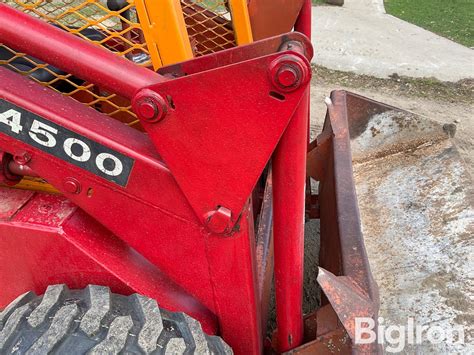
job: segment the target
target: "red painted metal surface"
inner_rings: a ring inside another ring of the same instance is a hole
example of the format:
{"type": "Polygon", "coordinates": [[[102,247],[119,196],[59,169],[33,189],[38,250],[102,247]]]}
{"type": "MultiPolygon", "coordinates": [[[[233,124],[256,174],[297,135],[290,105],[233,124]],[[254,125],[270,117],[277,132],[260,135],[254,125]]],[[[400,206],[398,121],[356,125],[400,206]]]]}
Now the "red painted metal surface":
{"type": "Polygon", "coordinates": [[[257,58],[266,55],[275,53],[279,51],[285,43],[299,43],[302,47],[299,53],[310,59],[313,57],[313,49],[311,43],[306,37],[299,33],[295,32],[287,33],[283,36],[276,36],[272,37],[246,45],[240,46],[235,50],[227,50],[219,52],[218,55],[210,55],[198,57],[193,60],[175,64],[160,68],[158,71],[162,75],[171,77],[189,75],[208,70],[216,69],[216,68],[257,58]]]}
{"type": "Polygon", "coordinates": [[[9,206],[9,212],[0,214],[0,237],[2,270],[0,274],[0,284],[10,286],[1,290],[0,308],[17,295],[32,289],[42,294],[48,284],[66,283],[72,288],[81,288],[90,283],[110,285],[116,292],[128,294],[136,292],[158,299],[170,309],[179,310],[187,309],[187,313],[201,319],[205,328],[212,332],[217,331],[217,323],[213,314],[174,283],[164,274],[124,242],[117,238],[64,197],[28,191],[0,188],[2,210],[9,206]]]}
{"type": "MultiPolygon", "coordinates": [[[[0,307],[29,288],[41,293],[51,283],[65,283],[73,289],[91,283],[107,285],[119,293],[138,292],[157,299],[164,308],[185,311],[202,322],[206,331],[221,334],[237,354],[259,354],[262,349],[266,305],[263,301],[271,273],[265,272],[271,259],[271,242],[261,242],[255,237],[252,191],[269,160],[273,158],[273,195],[275,266],[279,351],[291,349],[303,342],[302,289],[304,195],[307,138],[309,61],[312,54],[310,43],[300,34],[288,34],[161,69],[164,76],[142,69],[65,33],[0,4],[0,41],[89,81],[133,100],[147,134],[135,130],[71,99],[42,87],[0,67],[0,98],[134,161],[127,182],[120,185],[5,133],[0,133],[0,151],[17,158],[11,168],[17,174],[27,173],[43,177],[64,195],[50,195],[0,188],[0,263],[0,284],[13,286],[0,293],[0,307]]],[[[357,221],[357,206],[350,171],[350,154],[343,116],[336,114],[325,125],[325,132],[336,135],[331,144],[317,146],[317,177],[321,180],[319,201],[321,208],[321,263],[337,276],[348,275],[373,298],[373,287],[357,221]]],[[[340,328],[327,333],[323,345],[346,334],[340,328]]],[[[298,26],[307,28],[308,14],[302,14],[298,26]]],[[[2,177],[12,162],[2,159],[2,177]]],[[[325,287],[333,300],[339,291],[325,287]]],[[[342,106],[341,96],[334,96],[336,104],[342,106]]],[[[321,344],[306,349],[321,349],[321,344]]]]}
{"type": "Polygon", "coordinates": [[[136,91],[146,86],[166,80],[166,79],[151,71],[137,65],[78,37],[69,34],[62,30],[12,8],[4,4],[0,4],[0,17],[2,21],[0,28],[0,37],[2,43],[21,52],[33,54],[37,58],[89,82],[100,84],[104,88],[127,98],[132,98],[136,91]]]}
{"type": "MultiPolygon", "coordinates": [[[[230,65],[216,70],[193,74],[150,87],[138,95],[148,97],[154,92],[173,101],[165,118],[155,124],[143,120],[143,125],[192,207],[203,224],[209,222],[210,215],[221,206],[229,211],[228,228],[223,228],[229,234],[239,218],[241,211],[301,99],[309,79],[309,72],[302,77],[300,85],[292,92],[278,94],[279,88],[274,87],[269,80],[268,69],[275,60],[290,53],[282,52],[230,65]],[[189,105],[194,100],[198,91],[200,97],[205,97],[208,104],[200,105],[189,105]]],[[[309,69],[308,61],[292,53],[290,58],[301,59],[309,69]]]]}
{"type": "MultiPolygon", "coordinates": [[[[131,96],[152,83],[162,82],[151,87],[159,105],[160,98],[165,98],[168,111],[159,122],[145,112],[143,123],[149,134],[139,132],[59,94],[55,93],[0,67],[0,98],[39,116],[43,119],[100,144],[134,160],[127,183],[120,186],[38,148],[0,133],[0,150],[15,156],[25,153],[30,157],[24,166],[57,188],[79,210],[68,221],[76,226],[86,226],[91,217],[101,225],[102,233],[93,232],[94,228],[82,228],[80,233],[67,225],[64,241],[56,246],[48,244],[47,253],[57,255],[73,245],[75,252],[69,263],[84,264],[80,260],[86,258],[100,264],[96,270],[105,269],[127,284],[122,292],[133,290],[156,297],[164,308],[185,310],[185,296],[173,299],[167,285],[175,285],[182,294],[190,296],[203,307],[200,311],[189,311],[209,329],[213,330],[211,313],[218,318],[220,333],[237,354],[261,353],[263,337],[261,308],[255,251],[255,238],[251,192],[294,112],[309,80],[308,74],[302,72],[297,85],[291,92],[279,93],[268,76],[270,64],[282,55],[294,58],[297,72],[302,64],[309,72],[309,63],[301,53],[311,53],[309,42],[298,36],[304,42],[294,51],[277,52],[291,35],[269,40],[267,46],[256,42],[255,50],[248,46],[241,54],[239,48],[200,59],[204,69],[213,62],[215,67],[202,74],[199,69],[183,78],[161,82],[162,77],[149,71],[146,75],[126,66],[120,70],[122,62],[83,42],[78,42],[65,32],[58,31],[1,6],[0,16],[10,24],[18,23],[17,28],[35,27],[47,38],[41,48],[31,43],[27,37],[30,32],[26,28],[22,36],[0,29],[0,41],[21,49],[60,68],[126,96],[131,96]],[[225,207],[233,213],[232,232],[224,237],[211,232],[205,227],[208,220],[202,218],[202,211],[210,211],[225,207]],[[60,46],[59,42],[69,43],[87,53],[75,56],[60,46]],[[107,237],[116,240],[116,253],[105,247],[107,237]],[[139,277],[147,277],[151,280],[164,278],[170,282],[144,283],[139,277]],[[274,127],[268,137],[262,134],[262,119],[266,126],[274,127]],[[128,263],[137,265],[134,274],[125,270],[128,263]],[[206,102],[196,105],[196,97],[208,97],[206,102]],[[158,275],[152,278],[150,269],[158,275]],[[134,253],[125,252],[130,247],[134,253]],[[175,164],[181,160],[185,165],[175,164]],[[145,260],[151,264],[142,265],[145,260]]],[[[87,282],[108,284],[104,278],[96,277],[92,266],[68,275],[48,269],[44,263],[41,278],[20,280],[21,288],[43,289],[53,280],[76,286],[74,277],[87,282]]],[[[18,225],[8,220],[4,225],[3,242],[9,245],[2,257],[8,255],[15,244],[27,242],[7,237],[18,225]]],[[[42,221],[34,219],[26,228],[29,232],[43,234],[42,221]]],[[[41,248],[31,248],[29,259],[38,260],[41,248]]],[[[31,267],[22,267],[19,259],[16,264],[25,275],[32,272],[31,267]]],[[[1,279],[11,280],[13,270],[4,270],[1,279]]],[[[36,205],[21,212],[35,216],[36,205]]],[[[11,299],[10,295],[2,295],[1,302],[5,303],[11,299]]],[[[52,261],[43,255],[43,260],[52,261]]]]}
{"type": "MultiPolygon", "coordinates": [[[[260,320],[258,316],[253,267],[253,232],[248,226],[249,210],[243,211],[239,231],[230,238],[221,238],[208,233],[199,222],[170,172],[157,155],[149,138],[145,135],[57,93],[44,89],[27,79],[0,68],[1,87],[0,97],[20,106],[24,107],[46,119],[114,149],[134,159],[134,165],[126,187],[122,187],[0,133],[0,149],[14,155],[20,151],[28,151],[32,158],[28,165],[33,171],[53,185],[72,201],[135,250],[206,307],[219,318],[221,332],[237,352],[246,353],[258,352],[261,342],[260,320]],[[82,187],[80,193],[71,193],[64,187],[64,180],[74,177],[82,187]],[[218,258],[211,258],[213,248],[219,249],[218,258]],[[242,344],[239,339],[244,336],[250,340],[242,344]],[[222,275],[223,269],[235,276],[222,275]],[[232,308],[221,305],[232,304],[232,308]],[[114,206],[109,209],[102,206],[114,206]]],[[[171,308],[171,304],[159,300],[164,308],[171,308]]]]}
{"type": "Polygon", "coordinates": [[[0,219],[9,219],[33,196],[34,192],[21,190],[0,189],[0,202],[1,200],[0,209],[0,219]]]}
{"type": "Polygon", "coordinates": [[[309,39],[311,40],[312,18],[312,1],[310,0],[304,0],[304,2],[298,17],[295,24],[295,31],[299,32],[303,34],[309,39]]]}
{"type": "Polygon", "coordinates": [[[305,200],[304,189],[306,177],[306,161],[305,154],[307,147],[307,105],[301,104],[295,113],[289,125],[276,150],[273,162],[274,212],[274,242],[275,264],[275,284],[277,317],[278,347],[279,351],[287,351],[301,344],[303,337],[303,317],[302,313],[303,287],[304,222],[304,210],[305,200]]]}
{"type": "Polygon", "coordinates": [[[9,168],[11,164],[18,164],[14,161],[14,157],[10,154],[0,151],[0,184],[11,186],[15,185],[21,180],[21,176],[17,175],[15,172],[15,167],[13,167],[13,170],[9,168]]]}
{"type": "MultiPolygon", "coordinates": [[[[129,98],[136,97],[134,107],[138,114],[142,113],[139,102],[155,94],[153,102],[168,112],[165,120],[150,120],[142,116],[145,128],[201,222],[205,223],[211,213],[221,206],[231,211],[229,231],[238,219],[244,204],[283,132],[298,103],[310,76],[310,68],[302,73],[299,84],[294,90],[276,98],[274,91],[282,88],[275,88],[268,79],[271,63],[287,53],[271,54],[263,52],[267,47],[257,46],[253,54],[256,58],[250,61],[231,54],[243,51],[239,48],[210,55],[219,65],[230,57],[233,61],[215,71],[208,71],[164,82],[164,77],[133,65],[93,45],[9,8],[4,5],[0,7],[0,15],[7,20],[8,24],[19,23],[15,37],[7,30],[0,31],[0,36],[7,45],[22,51],[32,50],[36,57],[75,75],[129,98]],[[33,43],[34,37],[29,37],[28,29],[33,27],[47,38],[40,46],[33,43]],[[189,105],[195,98],[196,89],[209,102],[220,103],[211,105],[189,105]],[[162,82],[135,95],[137,90],[155,82],[162,82]],[[58,49],[58,42],[70,43],[62,51],[58,49]],[[72,48],[85,54],[74,56],[72,48]],[[234,169],[218,169],[218,167],[232,165],[234,169]],[[267,128],[264,136],[261,130],[263,124],[267,128]],[[217,148],[225,154],[215,154],[217,148]],[[167,106],[162,97],[170,101],[167,106]]],[[[304,37],[298,37],[301,42],[300,54],[293,53],[294,61],[302,61],[305,68],[309,68],[309,63],[304,55],[311,55],[310,44],[304,37]]],[[[288,36],[280,36],[280,48],[288,41],[288,36]]]]}

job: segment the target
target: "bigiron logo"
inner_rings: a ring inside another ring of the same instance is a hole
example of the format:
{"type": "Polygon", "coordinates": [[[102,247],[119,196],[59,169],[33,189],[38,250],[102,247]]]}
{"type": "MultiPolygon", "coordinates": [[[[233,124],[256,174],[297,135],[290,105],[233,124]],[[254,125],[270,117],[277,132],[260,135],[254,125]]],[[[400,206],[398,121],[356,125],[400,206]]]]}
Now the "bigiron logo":
{"type": "Polygon", "coordinates": [[[92,173],[122,186],[126,186],[134,161],[133,159],[56,124],[28,111],[16,106],[5,100],[0,100],[0,132],[77,166],[92,173]]]}

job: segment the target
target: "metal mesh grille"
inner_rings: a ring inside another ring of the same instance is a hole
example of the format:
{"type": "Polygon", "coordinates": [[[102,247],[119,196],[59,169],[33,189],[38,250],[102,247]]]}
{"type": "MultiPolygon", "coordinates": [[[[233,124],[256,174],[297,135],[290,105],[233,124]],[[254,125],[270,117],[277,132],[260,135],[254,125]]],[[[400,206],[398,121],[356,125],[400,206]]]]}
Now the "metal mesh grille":
{"type": "MultiPolygon", "coordinates": [[[[122,8],[109,8],[106,0],[1,0],[5,3],[73,34],[112,51],[140,65],[151,66],[151,61],[144,37],[135,11],[134,0],[127,0],[122,8]]],[[[0,65],[30,77],[40,83],[77,100],[133,127],[141,128],[136,115],[132,112],[130,102],[93,84],[84,81],[23,53],[18,53],[0,43],[0,65]]],[[[194,56],[199,56],[236,46],[231,17],[227,0],[180,0],[194,56]]]]}
{"type": "MultiPolygon", "coordinates": [[[[2,0],[7,4],[33,16],[37,17],[71,33],[110,50],[141,65],[150,67],[151,63],[146,44],[140,27],[132,0],[128,0],[124,7],[108,9],[106,0],[2,0]]],[[[0,44],[0,64],[30,77],[40,83],[79,101],[126,123],[131,126],[139,127],[138,120],[133,112],[129,101],[114,94],[109,93],[94,85],[83,81],[28,55],[20,53],[0,44]]]]}
{"type": "Polygon", "coordinates": [[[235,47],[236,43],[228,4],[228,0],[182,0],[181,3],[187,28],[194,54],[198,56],[218,51],[224,49],[235,47]]]}

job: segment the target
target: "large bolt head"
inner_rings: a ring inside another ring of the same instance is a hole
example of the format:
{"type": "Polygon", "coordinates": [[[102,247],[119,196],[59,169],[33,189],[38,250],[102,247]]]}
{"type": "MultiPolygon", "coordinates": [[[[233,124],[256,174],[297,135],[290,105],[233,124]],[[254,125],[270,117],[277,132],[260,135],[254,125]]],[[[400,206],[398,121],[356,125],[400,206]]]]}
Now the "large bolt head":
{"type": "Polygon", "coordinates": [[[286,54],[274,59],[271,63],[269,69],[269,74],[270,80],[276,89],[282,92],[291,92],[296,90],[309,81],[311,74],[309,64],[306,60],[296,55],[290,54],[286,54]]]}
{"type": "Polygon", "coordinates": [[[138,115],[147,120],[151,120],[155,118],[158,114],[158,110],[155,103],[151,100],[143,100],[143,101],[139,103],[138,110],[138,115]]]}
{"type": "Polygon", "coordinates": [[[231,211],[227,208],[220,206],[216,210],[210,211],[204,215],[206,226],[209,230],[214,233],[219,234],[229,233],[231,228],[231,211]]]}
{"type": "Polygon", "coordinates": [[[291,66],[283,65],[278,71],[276,75],[276,79],[279,84],[284,87],[290,87],[296,85],[299,79],[299,73],[293,68],[291,66]]]}
{"type": "Polygon", "coordinates": [[[149,89],[144,89],[137,94],[134,98],[132,104],[133,109],[140,119],[153,123],[158,122],[163,119],[166,115],[168,111],[168,105],[161,95],[149,89]]]}

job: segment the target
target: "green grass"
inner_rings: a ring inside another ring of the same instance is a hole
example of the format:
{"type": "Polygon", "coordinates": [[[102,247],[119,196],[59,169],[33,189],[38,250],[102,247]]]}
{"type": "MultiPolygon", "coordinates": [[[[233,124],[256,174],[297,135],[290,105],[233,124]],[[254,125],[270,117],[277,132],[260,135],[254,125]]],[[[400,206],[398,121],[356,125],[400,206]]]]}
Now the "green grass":
{"type": "Polygon", "coordinates": [[[406,21],[414,24],[469,47],[474,47],[474,0],[385,0],[385,8],[388,13],[406,21]]]}
{"type": "Polygon", "coordinates": [[[316,5],[319,4],[323,4],[326,2],[323,0],[312,0],[312,3],[316,5]]]}

